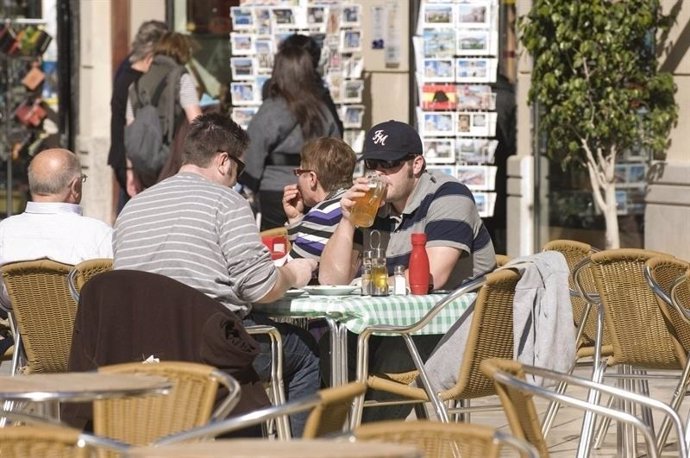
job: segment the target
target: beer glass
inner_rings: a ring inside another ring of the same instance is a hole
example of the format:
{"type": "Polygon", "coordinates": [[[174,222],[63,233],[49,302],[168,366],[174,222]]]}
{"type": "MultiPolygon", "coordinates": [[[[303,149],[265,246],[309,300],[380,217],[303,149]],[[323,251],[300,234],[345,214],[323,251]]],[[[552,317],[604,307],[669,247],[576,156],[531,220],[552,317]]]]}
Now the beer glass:
{"type": "Polygon", "coordinates": [[[368,183],[369,188],[364,196],[357,199],[351,211],[351,215],[350,219],[355,226],[364,228],[372,226],[380,205],[386,185],[384,181],[379,177],[375,175],[371,175],[367,177],[368,183]]]}

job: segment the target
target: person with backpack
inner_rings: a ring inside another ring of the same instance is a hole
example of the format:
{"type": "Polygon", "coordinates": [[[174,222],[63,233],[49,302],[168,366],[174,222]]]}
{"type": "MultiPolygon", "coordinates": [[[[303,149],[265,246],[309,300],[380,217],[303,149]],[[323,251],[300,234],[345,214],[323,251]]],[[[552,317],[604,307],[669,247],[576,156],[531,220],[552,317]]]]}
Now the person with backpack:
{"type": "Polygon", "coordinates": [[[113,83],[113,90],[111,98],[111,115],[110,134],[111,142],[108,157],[108,164],[113,170],[115,180],[120,190],[117,197],[117,201],[113,202],[113,221],[129,198],[126,192],[126,159],[124,142],[126,121],[126,109],[128,101],[130,85],[136,81],[149,70],[153,61],[154,49],[157,42],[168,30],[167,25],[163,22],[155,20],[150,20],[142,23],[139,28],[131,46],[131,53],[121,62],[116,71],[113,83]]]}
{"type": "Polygon", "coordinates": [[[276,55],[271,78],[267,83],[267,96],[247,127],[250,143],[245,155],[246,170],[239,182],[259,197],[262,230],[281,226],[287,221],[282,202],[284,186],[297,183],[292,169],[300,165],[300,151],[307,141],[321,137],[341,137],[336,120],[323,100],[323,86],[321,78],[314,67],[312,56],[306,49],[296,46],[282,47],[276,55]]]}
{"type": "Polygon", "coordinates": [[[157,42],[153,62],[148,72],[130,86],[127,113],[128,124],[125,130],[125,145],[128,163],[127,176],[127,192],[131,196],[156,183],[162,168],[168,159],[178,129],[185,119],[190,122],[202,113],[194,80],[185,65],[191,60],[192,44],[188,37],[177,32],[168,32],[157,42]]]}

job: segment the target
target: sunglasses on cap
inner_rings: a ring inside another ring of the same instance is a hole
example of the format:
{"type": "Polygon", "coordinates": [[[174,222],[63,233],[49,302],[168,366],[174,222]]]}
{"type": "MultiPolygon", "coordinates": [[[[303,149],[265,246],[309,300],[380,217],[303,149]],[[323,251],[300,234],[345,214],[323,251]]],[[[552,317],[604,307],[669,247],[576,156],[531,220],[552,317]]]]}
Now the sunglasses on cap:
{"type": "Polygon", "coordinates": [[[415,158],[418,155],[410,154],[401,159],[395,160],[368,159],[364,161],[366,169],[371,170],[389,170],[397,168],[401,166],[405,162],[415,158]]]}

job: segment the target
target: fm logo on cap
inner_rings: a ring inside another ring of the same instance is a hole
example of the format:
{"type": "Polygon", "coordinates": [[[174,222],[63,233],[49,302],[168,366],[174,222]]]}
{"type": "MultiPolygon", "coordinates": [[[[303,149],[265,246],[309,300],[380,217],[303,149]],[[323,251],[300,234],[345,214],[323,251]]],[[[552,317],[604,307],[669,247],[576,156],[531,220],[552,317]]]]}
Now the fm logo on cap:
{"type": "Polygon", "coordinates": [[[388,137],[388,135],[384,135],[383,132],[385,131],[381,130],[378,130],[374,132],[374,136],[372,138],[373,143],[376,144],[380,144],[381,146],[385,146],[385,143],[388,137]]]}

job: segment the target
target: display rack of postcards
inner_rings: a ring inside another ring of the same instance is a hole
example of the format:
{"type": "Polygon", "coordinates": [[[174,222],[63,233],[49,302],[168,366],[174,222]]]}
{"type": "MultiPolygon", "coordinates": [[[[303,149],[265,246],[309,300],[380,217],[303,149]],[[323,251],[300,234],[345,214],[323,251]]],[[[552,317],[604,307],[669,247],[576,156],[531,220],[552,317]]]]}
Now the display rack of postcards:
{"type": "Polygon", "coordinates": [[[495,111],[496,96],[490,84],[495,83],[498,64],[498,0],[458,0],[454,1],[421,1],[416,34],[413,38],[418,93],[417,120],[418,129],[423,138],[428,169],[440,171],[456,177],[472,190],[481,216],[488,217],[494,215],[496,167],[492,165],[498,143],[495,138],[497,115],[495,111]]]}
{"type": "Polygon", "coordinates": [[[291,1],[249,0],[229,9],[233,30],[230,35],[231,59],[231,81],[232,118],[245,129],[261,104],[263,83],[270,77],[274,55],[281,41],[290,35],[296,33],[312,36],[321,45],[322,51],[319,67],[324,80],[338,109],[345,128],[344,139],[357,152],[361,152],[364,139],[362,123],[365,108],[362,102],[364,83],[362,76],[363,69],[361,20],[362,8],[358,2],[327,0],[316,1],[296,0],[291,1]]]}
{"type": "Polygon", "coordinates": [[[44,21],[32,19],[5,19],[0,22],[0,108],[2,128],[0,130],[0,160],[5,162],[6,168],[0,175],[4,197],[0,203],[0,214],[5,217],[22,210],[26,192],[17,189],[26,187],[26,180],[24,163],[37,152],[43,141],[51,133],[57,130],[57,126],[48,117],[51,109],[43,100],[42,95],[46,77],[41,68],[41,57],[53,38],[43,29],[44,21]]]}
{"type": "Polygon", "coordinates": [[[645,192],[647,184],[648,166],[651,160],[649,151],[643,147],[638,145],[625,151],[617,159],[614,170],[616,205],[618,215],[643,215],[645,206],[645,192]]]}

